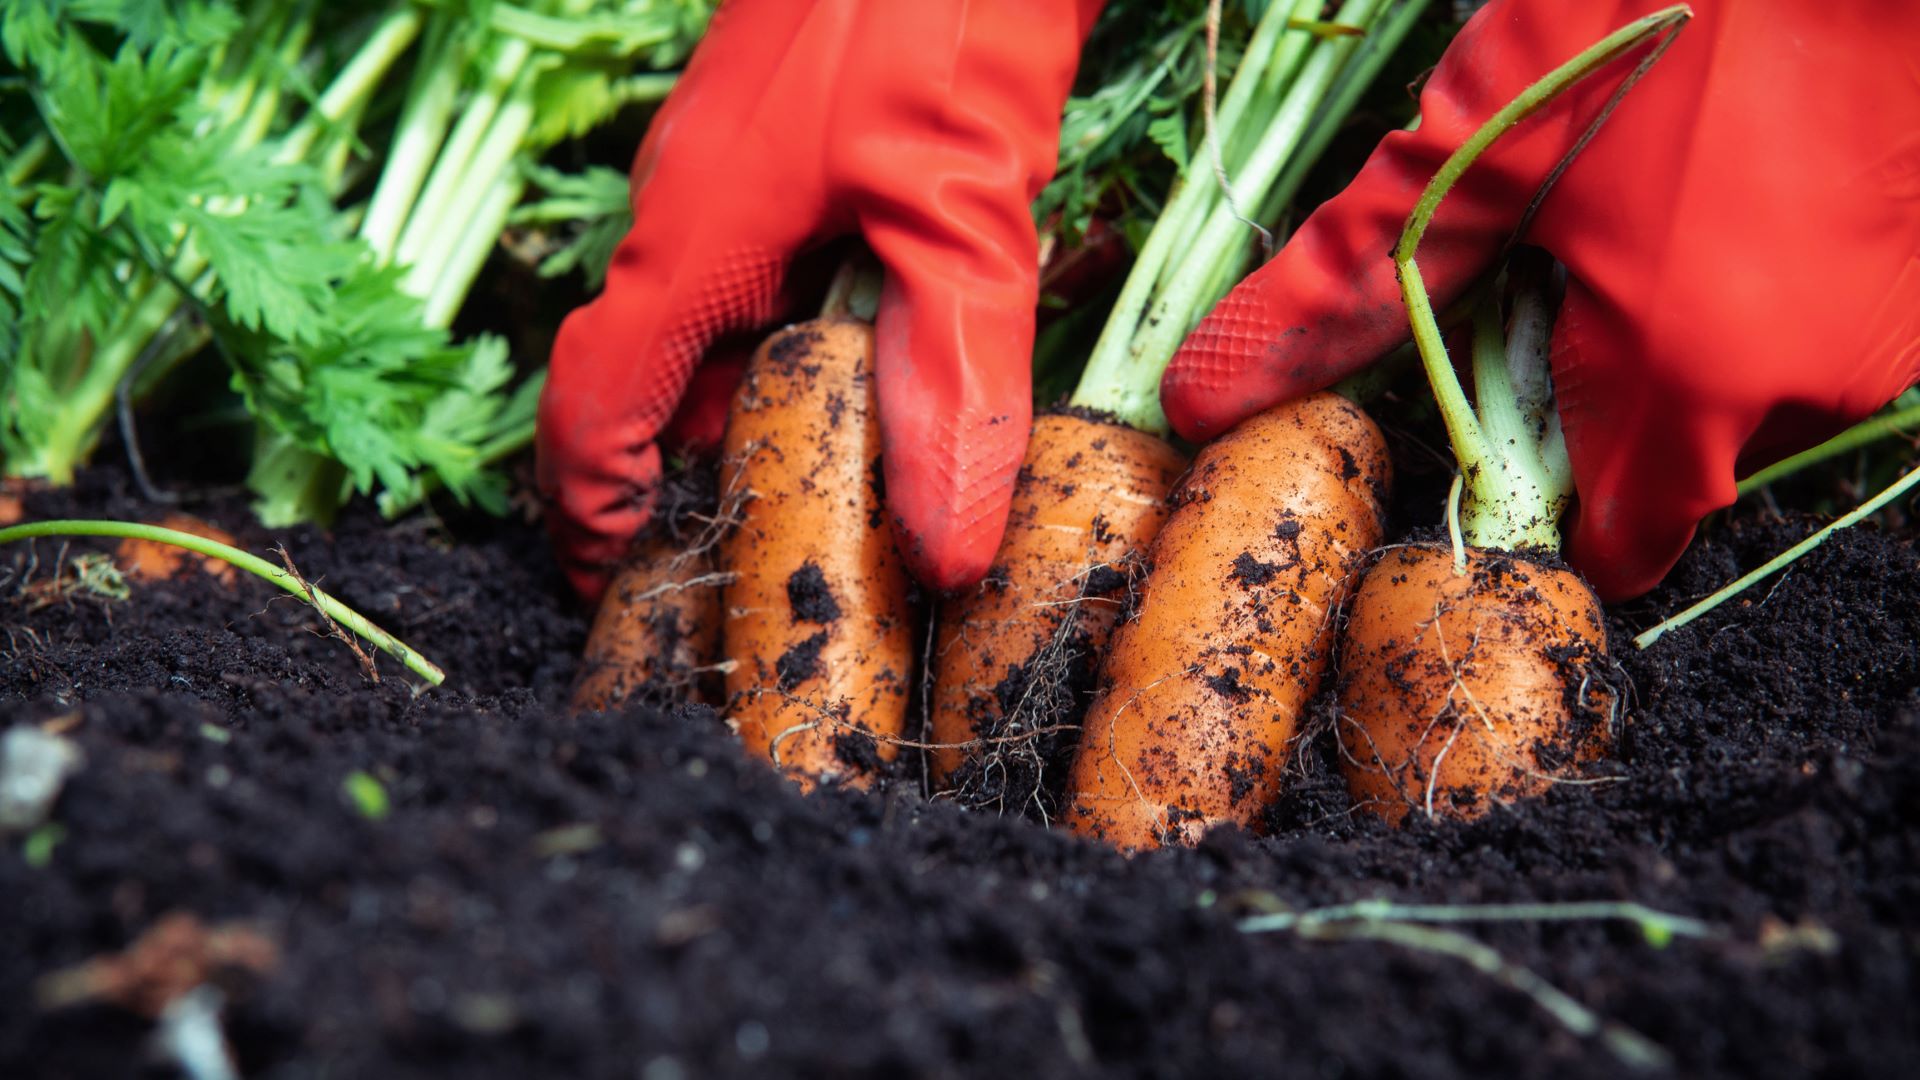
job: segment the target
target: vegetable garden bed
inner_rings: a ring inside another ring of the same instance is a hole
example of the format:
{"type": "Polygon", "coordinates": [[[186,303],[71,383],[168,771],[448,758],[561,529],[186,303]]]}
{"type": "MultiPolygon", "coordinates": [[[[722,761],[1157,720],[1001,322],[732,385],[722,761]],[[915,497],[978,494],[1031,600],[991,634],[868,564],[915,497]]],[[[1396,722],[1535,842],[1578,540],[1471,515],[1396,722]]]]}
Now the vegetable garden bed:
{"type": "MultiPolygon", "coordinates": [[[[126,948],[170,912],[247,925],[276,948],[270,963],[219,971],[224,1026],[242,1075],[669,1076],[830,1072],[842,1075],[1620,1075],[1643,1037],[1681,1075],[1906,1075],[1915,1061],[1920,880],[1920,566],[1910,533],[1847,530],[1763,590],[1621,660],[1636,687],[1610,783],[1569,786],[1470,823],[1383,824],[1352,814],[1327,735],[1299,756],[1266,840],[1233,831],[1133,859],[1030,823],[927,802],[911,774],[873,794],[800,794],[743,753],[707,709],[568,717],[562,706],[586,630],[533,526],[514,520],[387,523],[356,509],[331,530],[261,531],[238,502],[208,512],[255,551],[282,541],[302,572],[446,666],[448,686],[417,694],[390,660],[376,686],[296,601],[252,578],[230,588],[194,572],[114,601],[73,583],[73,558],[106,543],[41,541],[6,552],[0,706],[11,721],[50,723],[86,755],[45,825],[0,852],[0,1075],[172,1075],[147,1053],[154,1024],[110,1004],[45,1005],[49,974],[126,948]],[[1352,933],[1249,929],[1250,918],[1371,898],[1426,904],[1629,901],[1708,924],[1704,938],[1641,919],[1418,924],[1492,947],[1507,965],[1352,933]],[[1603,1025],[1590,1034],[1511,985],[1521,970],[1548,982],[1603,1025]]],[[[1708,535],[1653,597],[1610,612],[1617,641],[1777,552],[1809,526],[1748,515],[1708,535]]],[[[117,471],[93,470],[73,492],[27,496],[28,517],[157,517],[117,471]]]]}

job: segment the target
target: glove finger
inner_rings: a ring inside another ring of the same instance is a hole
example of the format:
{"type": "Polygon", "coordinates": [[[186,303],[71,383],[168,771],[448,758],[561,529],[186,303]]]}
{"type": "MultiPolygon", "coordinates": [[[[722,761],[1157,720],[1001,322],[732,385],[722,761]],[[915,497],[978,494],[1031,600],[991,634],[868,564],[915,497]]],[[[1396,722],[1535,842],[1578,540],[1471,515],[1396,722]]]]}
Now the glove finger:
{"type": "MultiPolygon", "coordinates": [[[[1570,278],[1554,331],[1551,349],[1556,402],[1573,467],[1577,499],[1564,525],[1567,556],[1605,601],[1637,596],[1656,585],[1687,548],[1698,520],[1735,499],[1734,455],[1751,430],[1752,420],[1726,408],[1711,408],[1697,392],[1669,384],[1649,385],[1646,378],[1635,379],[1636,388],[1607,373],[1618,370],[1618,321],[1581,281],[1570,278]],[[1627,433],[1658,433],[1658,437],[1633,437],[1627,433]]],[[[1650,376],[1660,369],[1646,364],[1650,376]]]]}
{"type": "MultiPolygon", "coordinates": [[[[1489,117],[1537,78],[1624,20],[1643,3],[1574,5],[1544,18],[1509,0],[1495,0],[1470,20],[1450,46],[1422,93],[1419,128],[1387,135],[1348,188],[1313,212],[1276,257],[1231,291],[1195,329],[1172,361],[1162,381],[1162,403],[1176,432],[1196,441],[1212,438],[1248,415],[1331,384],[1374,361],[1411,336],[1390,254],[1424,186],[1451,153],[1489,117]]],[[[1541,183],[1587,126],[1635,58],[1622,58],[1609,71],[1573,89],[1511,131],[1475,164],[1443,201],[1417,253],[1423,280],[1437,308],[1453,302],[1504,248],[1541,183]]]]}
{"type": "MultiPolygon", "coordinates": [[[[1809,351],[1790,341],[1793,330],[1741,342],[1737,363],[1720,362],[1739,333],[1709,318],[1671,320],[1653,334],[1639,311],[1571,276],[1553,341],[1553,385],[1579,496],[1567,525],[1567,556],[1607,602],[1628,599],[1654,588],[1684,553],[1699,521],[1738,498],[1736,478],[1830,437],[1890,401],[1920,374],[1920,259],[1910,259],[1894,279],[1858,291],[1882,298],[1877,306],[1839,312],[1794,307],[1792,318],[1814,322],[1816,340],[1844,341],[1856,336],[1866,344],[1840,354],[1863,359],[1853,368],[1806,362],[1809,351]]],[[[1681,312],[1704,313],[1721,282],[1704,279],[1673,284],[1669,300],[1681,312]]]]}
{"type": "MultiPolygon", "coordinates": [[[[1029,205],[1052,173],[1062,107],[1071,84],[1074,60],[1095,6],[1081,0],[1049,0],[1042,4],[977,3],[952,7],[949,24],[912,31],[928,48],[900,59],[933,72],[900,84],[923,88],[926,96],[893,104],[939,137],[901,141],[854,141],[836,161],[836,175],[859,193],[859,227],[889,272],[876,324],[876,366],[888,507],[903,557],[916,579],[941,590],[961,588],[985,576],[999,544],[1031,424],[1031,362],[1038,275],[1038,243],[1029,205]]],[[[887,4],[873,7],[874,21],[860,31],[880,39],[907,33],[915,7],[887,4]]]]}
{"type": "Polygon", "coordinates": [[[728,337],[714,344],[690,376],[676,410],[663,428],[657,440],[667,452],[693,458],[708,458],[720,448],[732,399],[756,346],[752,336],[728,337]]]}
{"type": "Polygon", "coordinates": [[[1018,205],[1008,210],[1027,222],[1025,245],[991,243],[992,276],[953,272],[967,257],[961,245],[985,243],[979,236],[931,236],[924,230],[872,229],[868,235],[889,272],[876,324],[876,369],[887,501],[901,552],[915,578],[944,591],[976,582],[988,570],[1005,526],[1014,479],[1024,455],[1031,422],[1030,358],[1038,280],[1031,221],[1018,205]]]}

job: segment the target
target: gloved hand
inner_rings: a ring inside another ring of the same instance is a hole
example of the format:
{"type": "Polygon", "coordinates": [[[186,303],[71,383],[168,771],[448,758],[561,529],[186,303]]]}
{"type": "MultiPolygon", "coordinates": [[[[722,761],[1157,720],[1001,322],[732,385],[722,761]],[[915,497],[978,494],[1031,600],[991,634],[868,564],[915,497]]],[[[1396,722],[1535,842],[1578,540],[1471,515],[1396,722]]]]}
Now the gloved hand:
{"type": "MultiPolygon", "coordinates": [[[[1523,239],[1552,251],[1570,271],[1552,347],[1554,381],[1578,490],[1567,555],[1607,600],[1649,590],[1683,553],[1700,518],[1735,499],[1735,477],[1820,441],[1890,400],[1920,375],[1920,79],[1912,48],[1920,38],[1920,5],[1749,0],[1692,0],[1696,16],[1552,190],[1523,239]]],[[[1182,436],[1205,440],[1266,406],[1325,386],[1371,362],[1410,336],[1389,254],[1420,191],[1447,155],[1522,88],[1620,25],[1661,6],[1653,0],[1575,4],[1496,0],[1470,20],[1423,89],[1418,131],[1389,135],[1350,186],[1309,218],[1278,255],[1225,298],[1191,335],[1162,380],[1165,410],[1182,436]]],[[[1643,52],[1602,72],[1499,140],[1448,196],[1416,257],[1437,306],[1452,302],[1498,255],[1537,189],[1643,52]]]]}
{"type": "Polygon", "coordinates": [[[790,261],[834,238],[861,233],[888,271],[877,322],[877,378],[888,500],[901,550],[915,576],[935,588],[958,588],[983,576],[998,544],[1030,425],[1030,357],[1036,297],[1037,242],[1029,205],[1054,168],[1062,107],[1099,0],[731,0],[723,5],[637,153],[632,172],[636,222],[613,258],[603,295],[567,318],[557,339],[538,421],[538,475],[556,545],[577,589],[594,598],[648,514],[661,463],[654,440],[678,403],[704,351],[717,337],[793,315],[786,294],[790,261]]]}

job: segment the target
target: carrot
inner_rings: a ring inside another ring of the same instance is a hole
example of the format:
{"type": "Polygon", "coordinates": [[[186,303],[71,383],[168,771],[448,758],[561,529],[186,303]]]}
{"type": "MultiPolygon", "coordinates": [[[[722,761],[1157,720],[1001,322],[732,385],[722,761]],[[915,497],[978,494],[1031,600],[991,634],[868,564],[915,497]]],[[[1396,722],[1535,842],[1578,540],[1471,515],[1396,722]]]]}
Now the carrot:
{"type": "MultiPolygon", "coordinates": [[[[1549,99],[1621,54],[1656,37],[1670,37],[1689,17],[1682,6],[1631,22],[1544,77],[1499,111],[1439,168],[1407,222],[1393,254],[1414,336],[1460,467],[1449,509],[1453,546],[1418,545],[1387,552],[1361,584],[1343,645],[1338,727],[1355,798],[1395,821],[1416,807],[1429,816],[1473,816],[1510,799],[1538,793],[1570,768],[1606,752],[1618,701],[1610,685],[1599,601],[1576,574],[1552,563],[1561,542],[1557,523],[1572,495],[1571,466],[1553,399],[1547,346],[1554,309],[1552,264],[1541,253],[1521,251],[1511,261],[1511,332],[1504,344],[1498,287],[1484,292],[1473,319],[1474,400],[1469,403],[1443,342],[1414,256],[1421,238],[1446,191],[1489,144],[1549,99]]],[[[1655,45],[1640,70],[1657,59],[1665,45],[1655,45]]]]}
{"type": "MultiPolygon", "coordinates": [[[[1007,746],[1027,744],[1041,730],[1072,724],[1086,701],[1074,674],[1080,657],[1095,658],[1116,614],[1117,569],[1137,561],[1166,515],[1148,503],[1165,492],[1179,470],[1181,455],[1161,438],[1169,429],[1158,398],[1162,373],[1185,337],[1255,258],[1258,231],[1247,227],[1241,207],[1258,208],[1288,196],[1290,177],[1309,164],[1352,102],[1343,93],[1365,83],[1378,64],[1354,56],[1361,46],[1389,51],[1411,25],[1410,17],[1387,18],[1390,5],[1349,4],[1341,14],[1363,34],[1322,39],[1290,32],[1289,17],[1299,5],[1269,5],[1248,38],[1217,111],[1209,107],[1206,148],[1214,175],[1232,178],[1233,193],[1204,173],[1200,161],[1174,189],[1136,257],[1069,401],[1077,410],[1113,417],[1110,425],[1044,420],[1034,428],[1030,453],[1014,490],[1014,513],[988,582],[944,611],[935,642],[938,657],[931,725],[937,748],[929,765],[936,785],[952,786],[963,763],[981,757],[981,773],[1004,763],[1007,746]]],[[[1024,801],[1026,792],[996,792],[1003,800],[1024,801]]]]}
{"type": "Polygon", "coordinates": [[[728,659],[728,716],[747,747],[805,783],[830,779],[864,785],[896,750],[905,727],[913,662],[909,582],[879,496],[880,442],[874,393],[874,335],[869,323],[834,315],[787,328],[771,336],[754,355],[734,402],[723,447],[721,488],[747,494],[739,522],[721,543],[721,569],[733,576],[724,588],[723,653],[728,659]]]}
{"type": "MultiPolygon", "coordinates": [[[[191,568],[211,574],[223,584],[230,585],[237,581],[234,567],[213,557],[191,552],[170,544],[142,538],[126,538],[117,546],[115,560],[127,577],[135,581],[154,582],[172,578],[191,568]]],[[[208,539],[230,546],[237,546],[237,540],[228,532],[202,520],[183,513],[170,512],[155,523],[158,527],[208,539]]]]}
{"type": "Polygon", "coordinates": [[[1144,548],[1166,519],[1165,496],[1185,463],[1183,455],[1164,440],[1123,425],[1065,412],[1036,419],[995,564],[981,585],[944,605],[936,632],[931,731],[936,746],[929,764],[936,787],[944,786],[970,756],[978,738],[1013,740],[1037,737],[1036,725],[1077,716],[1078,706],[1061,698],[1102,652],[1122,606],[1128,557],[1144,548]]]}
{"type": "Polygon", "coordinates": [[[1605,753],[1617,696],[1607,679],[1606,641],[1599,601],[1576,574],[1567,568],[1497,551],[1469,549],[1465,574],[1456,573],[1451,549],[1424,543],[1389,550],[1363,580],[1354,599],[1341,652],[1339,727],[1349,785],[1355,801],[1396,822],[1415,807],[1431,815],[1475,816],[1499,802],[1541,793],[1567,768],[1605,753]]]}
{"type": "Polygon", "coordinates": [[[10,526],[24,520],[26,514],[24,499],[27,489],[25,483],[12,478],[0,479],[0,527],[10,526]]]}
{"type": "Polygon", "coordinates": [[[670,700],[717,701],[704,675],[711,672],[719,643],[722,577],[710,546],[692,546],[664,529],[652,529],[639,541],[615,575],[593,623],[571,702],[575,711],[605,711],[631,700],[670,700]]]}
{"type": "Polygon", "coordinates": [[[1358,561],[1380,541],[1389,463],[1384,439],[1367,415],[1343,396],[1322,393],[1275,407],[1246,420],[1201,451],[1172,500],[1177,507],[1149,551],[1150,572],[1135,616],[1116,631],[1070,775],[1066,823],[1075,831],[1133,850],[1196,837],[1217,822],[1251,824],[1277,791],[1302,711],[1319,687],[1333,643],[1334,620],[1358,561]]]}

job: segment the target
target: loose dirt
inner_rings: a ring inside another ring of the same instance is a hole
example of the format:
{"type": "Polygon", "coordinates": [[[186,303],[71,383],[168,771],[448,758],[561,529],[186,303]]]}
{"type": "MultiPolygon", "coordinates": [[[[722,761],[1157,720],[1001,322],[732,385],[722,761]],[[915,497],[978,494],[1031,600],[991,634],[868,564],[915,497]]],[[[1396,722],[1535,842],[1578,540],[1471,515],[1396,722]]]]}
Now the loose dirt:
{"type": "MultiPolygon", "coordinates": [[[[718,717],[702,707],[568,718],[562,707],[588,621],[568,600],[536,527],[523,521],[384,522],[351,514],[334,529],[266,534],[235,505],[193,508],[258,551],[283,541],[302,573],[410,641],[451,672],[447,687],[422,693],[385,659],[375,685],[296,602],[258,582],[226,588],[194,572],[116,600],[48,585],[63,564],[57,541],[0,552],[0,712],[10,722],[60,719],[86,756],[35,845],[16,835],[0,851],[0,1076],[170,1076],[145,1053],[151,1022],[108,1004],[41,1009],[34,990],[42,976],[123,950],[172,913],[256,929],[279,949],[271,972],[226,975],[225,1025],[244,1076],[675,1077],[702,1075],[1153,1076],[1620,1076],[1602,1040],[1573,1034],[1526,997],[1456,959],[1382,942],[1324,942],[1238,929],[1247,914],[1377,897],[1431,904],[1630,899],[1723,928],[1715,940],[1650,937],[1631,924],[1584,922],[1453,926],[1665,1050],[1680,1075],[1910,1075],[1920,1056],[1920,569],[1910,534],[1845,533],[1783,577],[1640,655],[1625,638],[1806,533],[1810,522],[1747,520],[1716,528],[1655,596],[1613,611],[1616,652],[1637,688],[1607,782],[1568,786],[1470,823],[1387,826],[1351,815],[1327,726],[1301,749],[1266,838],[1219,832],[1198,848],[1127,859],[1033,824],[924,801],[910,779],[871,796],[829,791],[806,797],[736,751],[718,717]],[[389,806],[371,811],[358,772],[377,780],[389,806]]],[[[28,514],[153,516],[104,471],[70,494],[28,496],[28,514]]]]}

